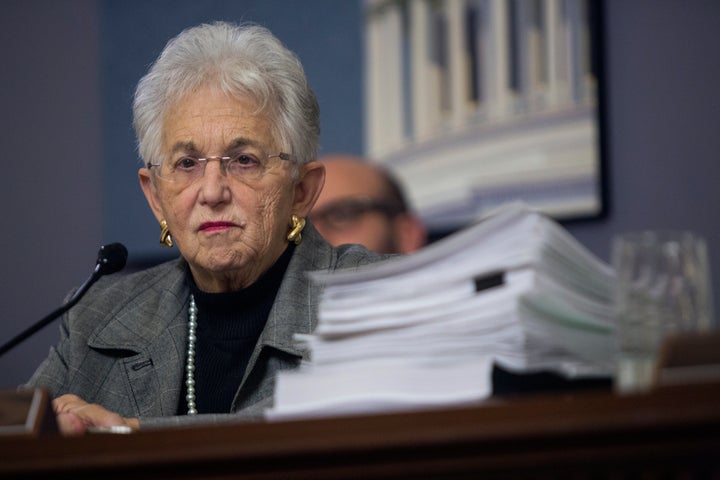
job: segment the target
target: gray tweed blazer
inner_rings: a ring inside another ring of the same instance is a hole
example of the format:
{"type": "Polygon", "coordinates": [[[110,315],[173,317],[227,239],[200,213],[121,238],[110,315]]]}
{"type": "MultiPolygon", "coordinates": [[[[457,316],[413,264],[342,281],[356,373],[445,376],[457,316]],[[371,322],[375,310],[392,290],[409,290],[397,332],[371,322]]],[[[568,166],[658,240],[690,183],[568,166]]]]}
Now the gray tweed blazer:
{"type": "Polygon", "coordinates": [[[186,265],[183,259],[173,260],[141,272],[101,278],[81,301],[62,318],[60,343],[51,349],[48,357],[33,375],[27,386],[48,388],[53,397],[68,393],[72,393],[126,417],[139,417],[143,427],[192,423],[261,419],[264,409],[272,405],[276,373],[281,370],[297,368],[308,354],[298,349],[293,339],[295,333],[311,333],[316,325],[319,288],[308,281],[305,272],[318,270],[331,271],[342,268],[353,268],[387,258],[358,246],[331,247],[308,222],[303,234],[303,240],[295,250],[267,321],[235,397],[231,415],[176,416],[181,394],[186,356],[189,291],[185,277],[186,265]]]}

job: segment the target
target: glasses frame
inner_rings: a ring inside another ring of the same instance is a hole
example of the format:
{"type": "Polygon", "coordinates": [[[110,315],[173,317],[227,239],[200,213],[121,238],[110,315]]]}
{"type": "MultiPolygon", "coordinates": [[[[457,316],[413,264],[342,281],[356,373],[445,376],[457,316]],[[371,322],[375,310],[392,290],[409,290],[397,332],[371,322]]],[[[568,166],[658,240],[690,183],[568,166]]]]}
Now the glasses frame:
{"type": "Polygon", "coordinates": [[[331,228],[336,231],[341,231],[350,227],[350,223],[355,223],[364,215],[368,213],[375,212],[382,214],[390,220],[405,212],[400,206],[392,205],[392,203],[382,199],[376,199],[364,197],[358,198],[349,198],[336,201],[319,210],[311,212],[309,219],[314,223],[321,223],[331,228]],[[346,226],[338,226],[337,222],[329,221],[328,219],[332,211],[341,208],[350,208],[355,210],[355,215],[346,226]]]}
{"type": "MultiPolygon", "coordinates": [[[[214,160],[218,160],[221,165],[221,169],[224,175],[227,176],[227,166],[229,161],[237,157],[227,156],[214,156],[200,157],[196,158],[191,155],[185,155],[184,157],[194,158],[197,161],[203,164],[202,171],[202,175],[200,175],[196,178],[188,182],[187,185],[191,184],[204,176],[205,170],[209,161],[214,160]]],[[[281,160],[290,161],[292,157],[290,154],[283,152],[278,152],[280,153],[267,155],[266,159],[276,158],[280,158],[281,160]]],[[[154,166],[158,169],[162,167],[162,163],[157,163],[147,162],[146,167],[152,172],[154,166]]],[[[172,183],[178,183],[177,181],[154,172],[153,174],[164,181],[172,183]]]]}

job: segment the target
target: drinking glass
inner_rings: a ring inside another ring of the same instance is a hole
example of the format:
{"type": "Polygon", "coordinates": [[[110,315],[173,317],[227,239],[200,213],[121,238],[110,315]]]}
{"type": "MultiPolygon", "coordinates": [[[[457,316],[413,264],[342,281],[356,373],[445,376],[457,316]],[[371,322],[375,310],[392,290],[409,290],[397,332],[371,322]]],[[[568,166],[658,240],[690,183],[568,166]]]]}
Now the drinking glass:
{"type": "Polygon", "coordinates": [[[618,347],[617,369],[615,381],[616,389],[621,392],[644,391],[652,386],[657,367],[658,356],[663,340],[672,333],[705,331],[712,325],[712,304],[707,250],[705,241],[699,235],[686,231],[644,231],[620,234],[613,239],[612,250],[612,263],[617,276],[617,285],[615,305],[618,347]]]}

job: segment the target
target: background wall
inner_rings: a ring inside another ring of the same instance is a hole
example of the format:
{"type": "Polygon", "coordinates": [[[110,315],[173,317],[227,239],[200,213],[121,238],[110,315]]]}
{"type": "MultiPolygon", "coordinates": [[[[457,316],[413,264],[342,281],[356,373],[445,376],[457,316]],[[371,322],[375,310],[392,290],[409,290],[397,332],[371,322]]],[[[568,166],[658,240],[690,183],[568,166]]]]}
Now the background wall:
{"type": "MultiPolygon", "coordinates": [[[[187,26],[215,19],[254,21],[266,25],[301,58],[321,104],[323,151],[362,152],[362,13],[360,0],[233,0],[150,0],[4,0],[0,26],[0,130],[4,167],[0,180],[0,205],[4,205],[4,228],[0,229],[0,326],[0,343],[7,340],[61,304],[66,293],[91,273],[99,245],[117,240],[128,245],[131,263],[138,267],[167,253],[156,247],[159,231],[137,185],[136,174],[139,163],[134,146],[130,107],[133,87],[168,39],[187,26]]],[[[638,228],[688,228],[705,235],[710,245],[716,303],[720,309],[720,218],[720,191],[716,187],[720,174],[720,138],[716,117],[720,104],[720,2],[712,0],[605,0],[606,105],[608,216],[566,225],[572,234],[602,258],[608,259],[612,234],[638,228]]],[[[26,380],[57,339],[57,322],[0,359],[0,388],[11,388],[26,380]]]]}
{"type": "MultiPolygon", "coordinates": [[[[103,166],[100,78],[98,42],[99,31],[97,2],[90,0],[66,1],[42,0],[3,0],[0,18],[0,158],[2,169],[0,176],[0,205],[3,211],[0,234],[0,342],[4,343],[60,305],[70,289],[80,284],[92,272],[99,247],[103,239],[103,215],[101,173],[103,166]]],[[[58,324],[53,324],[0,358],[0,388],[11,388],[26,380],[47,353],[49,346],[57,340],[58,324]]]]}

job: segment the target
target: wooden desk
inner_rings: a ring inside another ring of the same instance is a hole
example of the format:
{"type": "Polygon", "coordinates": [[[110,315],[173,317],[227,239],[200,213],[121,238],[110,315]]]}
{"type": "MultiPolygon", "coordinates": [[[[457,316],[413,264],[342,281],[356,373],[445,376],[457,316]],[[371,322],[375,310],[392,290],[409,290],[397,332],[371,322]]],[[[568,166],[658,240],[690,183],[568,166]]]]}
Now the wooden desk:
{"type": "Polygon", "coordinates": [[[264,424],[242,424],[143,431],[128,435],[96,434],[78,438],[63,438],[52,434],[35,438],[0,437],[0,478],[23,478],[61,477],[103,479],[126,478],[182,479],[187,478],[251,478],[256,479],[297,478],[316,479],[339,478],[652,478],[720,478],[720,383],[662,388],[650,394],[622,397],[602,392],[593,392],[523,397],[474,408],[264,424]]]}

